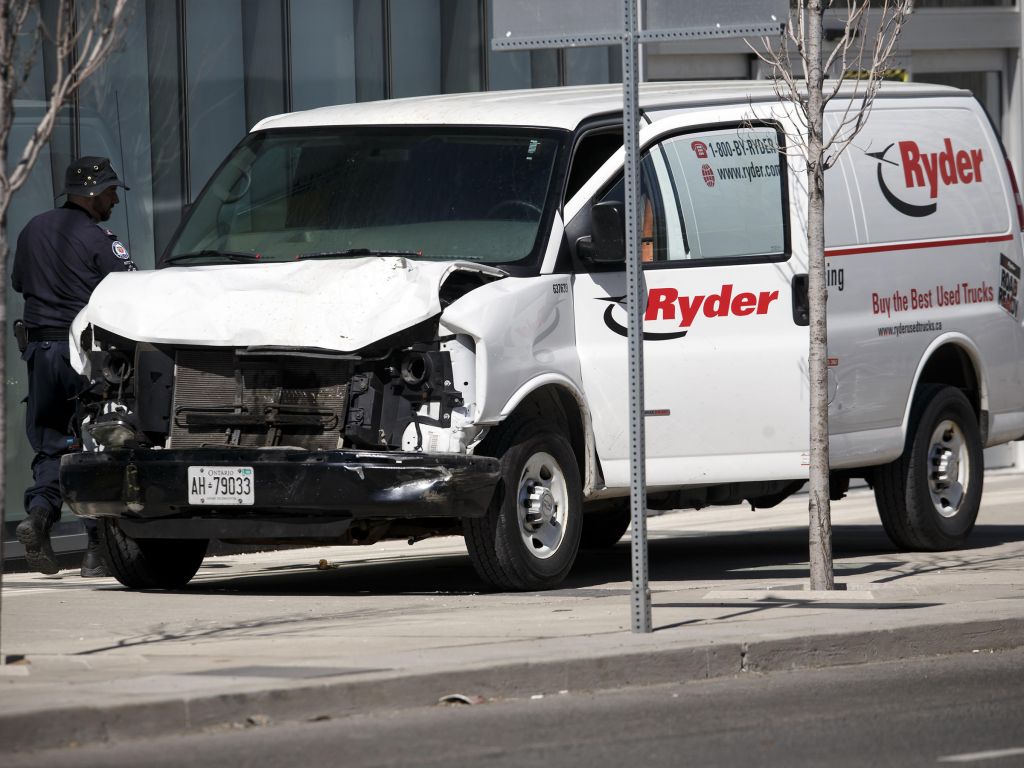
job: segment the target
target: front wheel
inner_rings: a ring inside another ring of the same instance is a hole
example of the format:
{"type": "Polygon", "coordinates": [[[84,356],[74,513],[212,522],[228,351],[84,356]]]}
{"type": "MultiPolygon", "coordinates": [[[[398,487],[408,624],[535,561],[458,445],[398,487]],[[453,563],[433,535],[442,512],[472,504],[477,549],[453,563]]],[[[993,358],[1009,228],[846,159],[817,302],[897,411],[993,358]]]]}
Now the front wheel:
{"type": "Polygon", "coordinates": [[[973,528],[979,510],[983,483],[983,449],[974,409],[960,390],[947,386],[926,384],[920,390],[913,404],[904,453],[899,459],[875,471],[875,498],[883,526],[891,541],[902,549],[932,551],[955,549],[964,545],[973,528]]]}
{"type": "Polygon", "coordinates": [[[538,420],[514,422],[505,427],[492,448],[500,460],[501,478],[486,517],[464,520],[464,533],[471,560],[479,576],[497,589],[519,590],[547,589],[558,585],[571,569],[578,551],[582,526],[582,496],[580,475],[574,453],[565,438],[538,420]]]}
{"type": "Polygon", "coordinates": [[[121,584],[132,589],[177,589],[188,583],[198,570],[205,556],[209,541],[202,539],[134,539],[123,532],[114,520],[104,519],[98,525],[101,548],[111,573],[121,584]]]}

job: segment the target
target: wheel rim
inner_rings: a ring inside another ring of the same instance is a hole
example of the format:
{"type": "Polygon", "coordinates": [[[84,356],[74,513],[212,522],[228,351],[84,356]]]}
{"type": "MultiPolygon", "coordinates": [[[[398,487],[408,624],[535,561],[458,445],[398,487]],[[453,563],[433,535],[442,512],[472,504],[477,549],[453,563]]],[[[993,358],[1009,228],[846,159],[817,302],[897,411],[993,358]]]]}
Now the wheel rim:
{"type": "Polygon", "coordinates": [[[545,452],[539,452],[532,455],[524,466],[518,485],[517,504],[519,527],[522,538],[528,552],[536,558],[546,559],[555,554],[564,538],[569,511],[567,483],[563,471],[553,456],[545,452]]]}
{"type": "Polygon", "coordinates": [[[949,518],[954,517],[960,510],[968,491],[970,471],[970,459],[964,434],[958,425],[951,420],[944,420],[937,425],[932,434],[928,458],[929,490],[934,507],[942,517],[949,518]]]}

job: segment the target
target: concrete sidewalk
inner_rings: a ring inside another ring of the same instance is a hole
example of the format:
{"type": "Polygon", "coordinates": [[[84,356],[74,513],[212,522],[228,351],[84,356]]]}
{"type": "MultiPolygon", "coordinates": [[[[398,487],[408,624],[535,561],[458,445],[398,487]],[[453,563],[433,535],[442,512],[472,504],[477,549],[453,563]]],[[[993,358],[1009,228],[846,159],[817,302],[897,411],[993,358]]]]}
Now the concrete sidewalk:
{"type": "Polygon", "coordinates": [[[1024,475],[990,475],[971,549],[955,553],[911,554],[895,552],[882,532],[869,491],[859,489],[833,507],[836,574],[846,590],[822,595],[800,591],[807,581],[806,496],[757,513],[737,507],[669,514],[649,520],[654,633],[640,636],[630,633],[630,551],[627,539],[609,551],[582,554],[565,588],[546,593],[496,594],[482,592],[458,538],[357,548],[305,549],[207,559],[190,588],[174,593],[125,591],[113,579],[81,580],[73,570],[53,577],[25,574],[4,577],[3,652],[26,655],[25,662],[0,668],[0,742],[11,751],[153,735],[234,723],[333,716],[368,709],[431,705],[449,693],[484,698],[554,695],[567,691],[697,679],[734,674],[1005,648],[1024,645],[1024,475]]]}

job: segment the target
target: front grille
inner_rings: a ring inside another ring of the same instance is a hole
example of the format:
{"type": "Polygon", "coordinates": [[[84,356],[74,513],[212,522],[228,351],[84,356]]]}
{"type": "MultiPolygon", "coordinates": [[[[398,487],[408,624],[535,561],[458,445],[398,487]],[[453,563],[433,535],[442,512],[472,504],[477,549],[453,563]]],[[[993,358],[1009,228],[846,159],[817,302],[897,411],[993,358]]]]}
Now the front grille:
{"type": "Polygon", "coordinates": [[[189,348],[177,350],[170,438],[170,447],[179,449],[213,445],[235,445],[248,447],[290,446],[318,450],[340,448],[347,397],[347,386],[351,373],[348,362],[283,354],[239,355],[233,348],[189,348]]]}

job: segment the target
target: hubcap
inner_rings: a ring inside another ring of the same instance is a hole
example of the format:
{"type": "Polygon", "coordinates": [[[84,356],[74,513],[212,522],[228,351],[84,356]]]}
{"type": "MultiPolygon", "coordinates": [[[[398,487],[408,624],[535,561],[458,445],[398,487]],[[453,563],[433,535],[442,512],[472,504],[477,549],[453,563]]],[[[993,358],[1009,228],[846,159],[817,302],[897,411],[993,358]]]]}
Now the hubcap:
{"type": "Polygon", "coordinates": [[[970,461],[964,436],[958,425],[950,420],[944,420],[936,426],[931,438],[928,459],[929,489],[933,504],[940,515],[947,518],[955,516],[959,511],[969,486],[970,461]]]}
{"type": "Polygon", "coordinates": [[[538,484],[533,486],[529,493],[523,528],[534,533],[545,525],[550,523],[555,510],[554,496],[548,488],[538,484]]]}
{"type": "Polygon", "coordinates": [[[529,552],[537,558],[545,559],[553,555],[558,549],[564,536],[568,511],[566,481],[561,468],[552,455],[545,452],[539,452],[532,455],[523,468],[518,486],[517,505],[521,536],[529,552]]]}

